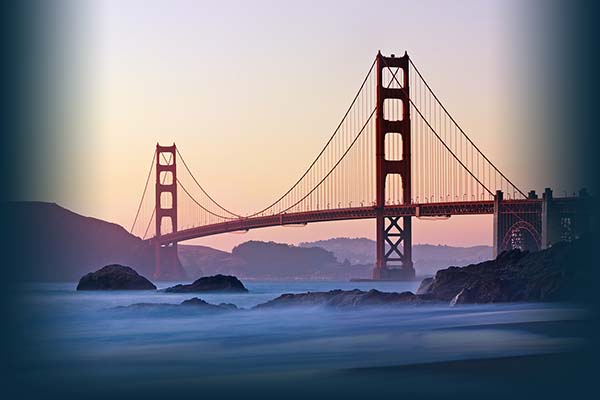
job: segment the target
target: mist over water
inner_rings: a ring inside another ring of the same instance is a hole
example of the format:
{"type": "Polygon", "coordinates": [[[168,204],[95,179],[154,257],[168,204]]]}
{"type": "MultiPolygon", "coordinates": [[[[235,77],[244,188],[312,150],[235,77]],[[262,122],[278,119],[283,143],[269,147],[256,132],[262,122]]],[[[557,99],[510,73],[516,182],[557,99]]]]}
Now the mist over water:
{"type": "MultiPolygon", "coordinates": [[[[480,305],[453,307],[444,304],[371,308],[356,310],[334,310],[319,308],[301,308],[266,310],[247,310],[284,293],[356,288],[366,290],[373,288],[383,291],[415,291],[419,282],[246,282],[249,294],[173,294],[155,291],[76,292],[76,283],[30,284],[24,287],[23,303],[29,312],[24,316],[23,335],[29,346],[22,359],[24,373],[44,377],[43,385],[65,377],[76,383],[104,381],[117,386],[133,381],[146,384],[166,381],[176,386],[190,381],[217,380],[259,374],[302,374],[362,368],[384,367],[445,361],[563,352],[579,348],[582,340],[576,336],[551,329],[555,325],[584,320],[588,312],[576,306],[565,304],[532,304],[480,305]],[[137,303],[178,303],[195,296],[214,304],[225,302],[234,304],[246,310],[207,314],[193,308],[113,309],[137,303]]],[[[161,282],[160,289],[172,285],[161,282]]]]}

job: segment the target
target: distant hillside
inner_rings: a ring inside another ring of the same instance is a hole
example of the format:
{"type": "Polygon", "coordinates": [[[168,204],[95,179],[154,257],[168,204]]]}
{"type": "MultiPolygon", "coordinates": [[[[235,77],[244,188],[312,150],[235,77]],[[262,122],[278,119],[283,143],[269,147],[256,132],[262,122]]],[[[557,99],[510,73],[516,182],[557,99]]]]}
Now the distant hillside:
{"type": "Polygon", "coordinates": [[[180,260],[191,277],[198,277],[202,275],[225,274],[232,274],[244,279],[336,279],[345,280],[358,277],[369,277],[371,273],[370,266],[358,265],[352,265],[338,262],[333,253],[320,248],[304,248],[291,245],[272,242],[248,241],[234,248],[231,253],[224,252],[204,246],[184,245],[179,246],[180,260]]]}
{"type": "MultiPolygon", "coordinates": [[[[38,202],[11,202],[1,204],[2,213],[8,221],[3,228],[10,232],[11,247],[15,253],[12,258],[20,261],[16,272],[17,278],[29,281],[76,281],[84,274],[97,269],[107,264],[116,263],[129,265],[150,279],[154,270],[154,251],[139,238],[130,234],[121,226],[94,218],[82,216],[52,203],[38,202]]],[[[182,267],[175,278],[184,278],[185,272],[182,267]]]]}
{"type": "MultiPolygon", "coordinates": [[[[270,242],[248,241],[234,248],[231,253],[221,251],[205,246],[179,245],[179,257],[190,277],[218,274],[232,274],[244,279],[318,279],[345,280],[353,278],[370,278],[375,258],[375,241],[364,238],[336,238],[327,240],[300,244],[299,246],[270,242]]],[[[418,275],[433,275],[437,270],[451,266],[461,266],[488,260],[492,255],[491,246],[457,247],[434,245],[415,245],[413,249],[413,258],[418,275]]]]}
{"type": "Polygon", "coordinates": [[[375,259],[375,241],[365,238],[331,238],[331,239],[309,242],[304,242],[299,244],[299,247],[303,247],[307,248],[314,247],[319,247],[327,250],[333,253],[339,262],[343,262],[347,259],[350,264],[373,264],[375,259]]]}
{"type": "MultiPolygon", "coordinates": [[[[8,234],[8,248],[12,250],[12,270],[19,279],[31,281],[75,281],[86,273],[112,263],[129,265],[141,274],[151,278],[154,271],[154,250],[139,238],[131,235],[121,226],[94,218],[82,216],[52,203],[36,202],[11,202],[1,204],[3,227],[8,234]]],[[[280,243],[251,241],[239,245],[229,253],[203,246],[179,245],[179,256],[182,266],[177,274],[163,279],[181,280],[220,273],[229,274],[248,279],[336,279],[365,278],[370,277],[375,254],[375,242],[365,238],[354,239],[337,238],[294,246],[280,243]]],[[[453,265],[465,265],[491,259],[491,246],[479,246],[467,248],[426,245],[415,245],[412,251],[418,275],[431,275],[438,269],[453,265]]]]}
{"type": "Polygon", "coordinates": [[[178,244],[178,253],[180,261],[187,272],[190,278],[197,278],[202,276],[218,274],[231,274],[232,267],[239,263],[235,259],[230,253],[218,250],[207,246],[195,245],[190,245],[178,244]]]}
{"type": "Polygon", "coordinates": [[[236,247],[232,250],[232,255],[245,261],[243,265],[243,273],[247,274],[251,273],[267,277],[296,277],[303,276],[318,277],[321,275],[327,275],[327,270],[332,268],[339,267],[335,257],[332,253],[320,248],[302,248],[285,244],[270,242],[248,241],[236,247]]]}
{"type": "MultiPolygon", "coordinates": [[[[413,261],[418,275],[428,275],[433,274],[439,269],[451,266],[460,266],[485,261],[491,259],[493,254],[491,246],[455,247],[443,245],[439,245],[422,244],[420,245],[413,245],[413,261]]],[[[365,238],[333,238],[326,240],[301,243],[299,247],[319,247],[330,251],[334,253],[338,262],[342,262],[346,260],[352,264],[373,264],[376,255],[375,250],[375,241],[365,238]]]]}

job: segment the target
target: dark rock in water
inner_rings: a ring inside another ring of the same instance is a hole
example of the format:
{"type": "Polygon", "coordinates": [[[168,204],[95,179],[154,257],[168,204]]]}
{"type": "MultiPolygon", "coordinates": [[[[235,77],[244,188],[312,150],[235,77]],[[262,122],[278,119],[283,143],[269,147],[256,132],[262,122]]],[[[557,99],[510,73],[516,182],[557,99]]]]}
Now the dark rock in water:
{"type": "Polygon", "coordinates": [[[450,302],[455,304],[535,301],[581,300],[590,295],[589,282],[592,275],[590,264],[581,261],[586,257],[582,256],[591,249],[591,237],[579,239],[571,243],[560,242],[548,249],[532,253],[515,250],[502,253],[494,260],[463,267],[451,267],[437,272],[435,278],[423,280],[418,294],[424,297],[450,302]]]}
{"type": "Polygon", "coordinates": [[[171,293],[181,293],[204,292],[248,292],[240,280],[234,276],[218,275],[207,277],[203,277],[195,281],[191,284],[179,284],[175,286],[167,288],[165,291],[171,293]]]}
{"type": "Polygon", "coordinates": [[[104,266],[99,270],[87,274],[81,278],[77,286],[77,290],[155,290],[156,286],[146,278],[140,275],[132,268],[126,266],[115,264],[104,266]]]}
{"type": "Polygon", "coordinates": [[[319,306],[343,309],[349,309],[370,306],[384,306],[400,304],[412,304],[421,302],[420,298],[410,292],[396,293],[391,293],[381,292],[374,289],[367,292],[357,289],[345,291],[340,289],[327,292],[311,292],[296,294],[284,294],[270,301],[255,306],[254,309],[261,309],[287,307],[310,306],[310,307],[319,306]]]}
{"type": "Polygon", "coordinates": [[[190,299],[182,301],[181,306],[185,306],[204,307],[213,308],[224,310],[236,310],[239,308],[235,304],[227,303],[221,303],[217,305],[212,304],[205,301],[197,297],[195,297],[190,299]]]}
{"type": "Polygon", "coordinates": [[[158,312],[163,311],[189,311],[207,313],[221,312],[239,310],[236,305],[228,303],[214,304],[209,303],[199,298],[196,297],[186,300],[179,304],[157,303],[136,303],[126,306],[119,306],[114,308],[113,310],[127,311],[148,311],[152,312],[154,311],[158,312]]]}

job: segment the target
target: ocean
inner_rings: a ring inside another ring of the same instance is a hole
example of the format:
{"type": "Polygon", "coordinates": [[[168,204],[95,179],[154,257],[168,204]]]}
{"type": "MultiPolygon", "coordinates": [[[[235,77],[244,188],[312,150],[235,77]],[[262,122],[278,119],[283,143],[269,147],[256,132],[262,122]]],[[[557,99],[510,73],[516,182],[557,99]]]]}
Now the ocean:
{"type": "MultiPolygon", "coordinates": [[[[262,398],[305,395],[347,392],[346,397],[358,396],[373,385],[381,391],[394,390],[397,381],[404,393],[442,390],[442,383],[427,387],[428,378],[448,372],[440,365],[462,365],[461,369],[447,367],[458,375],[469,360],[522,360],[519,365],[544,357],[575,353],[584,348],[585,340],[580,330],[590,316],[586,308],[574,304],[538,303],[449,306],[445,304],[403,306],[340,311],[317,308],[301,308],[204,314],[190,310],[157,309],[150,312],[114,308],[138,303],[177,303],[197,296],[210,303],[232,303],[245,310],[285,293],[342,289],[376,289],[389,292],[416,291],[419,282],[348,282],[302,281],[279,282],[247,281],[248,294],[171,294],[159,291],[133,291],[77,292],[75,283],[33,283],[22,286],[20,300],[21,315],[19,327],[22,343],[15,378],[24,389],[62,397],[66,395],[104,398],[122,394],[127,399],[140,395],[160,398],[175,393],[199,393],[237,398],[240,393],[262,398]],[[438,369],[419,373],[412,366],[436,365],[438,369]]],[[[484,390],[486,380],[470,373],[465,391],[484,390]]],[[[158,283],[161,290],[175,283],[158,283]]]]}

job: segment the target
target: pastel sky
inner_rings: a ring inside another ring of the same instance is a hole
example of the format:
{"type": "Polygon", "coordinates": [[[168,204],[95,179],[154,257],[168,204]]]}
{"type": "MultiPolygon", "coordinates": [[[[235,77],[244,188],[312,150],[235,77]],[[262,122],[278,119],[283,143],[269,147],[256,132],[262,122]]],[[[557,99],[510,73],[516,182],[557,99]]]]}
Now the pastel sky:
{"type": "MultiPolygon", "coordinates": [[[[44,183],[34,195],[39,200],[54,201],[77,212],[130,227],[156,143],[177,144],[204,187],[225,207],[244,214],[262,207],[284,192],[306,168],[335,128],[377,52],[402,54],[406,49],[445,104],[475,142],[519,187],[541,191],[546,185],[558,188],[564,183],[548,169],[536,167],[550,161],[543,148],[543,133],[516,98],[526,98],[531,88],[524,84],[530,73],[522,66],[535,63],[516,61],[528,55],[523,32],[536,29],[536,22],[514,1],[206,1],[143,1],[63,2],[69,12],[59,17],[60,47],[54,84],[56,101],[62,111],[52,146],[48,146],[44,183]]],[[[242,235],[230,234],[194,241],[224,249],[249,239],[297,242],[339,236],[374,236],[374,221],[315,224],[301,229],[271,228],[242,235]]],[[[413,242],[460,245],[491,244],[491,217],[455,217],[446,222],[415,221],[413,242]]]]}

